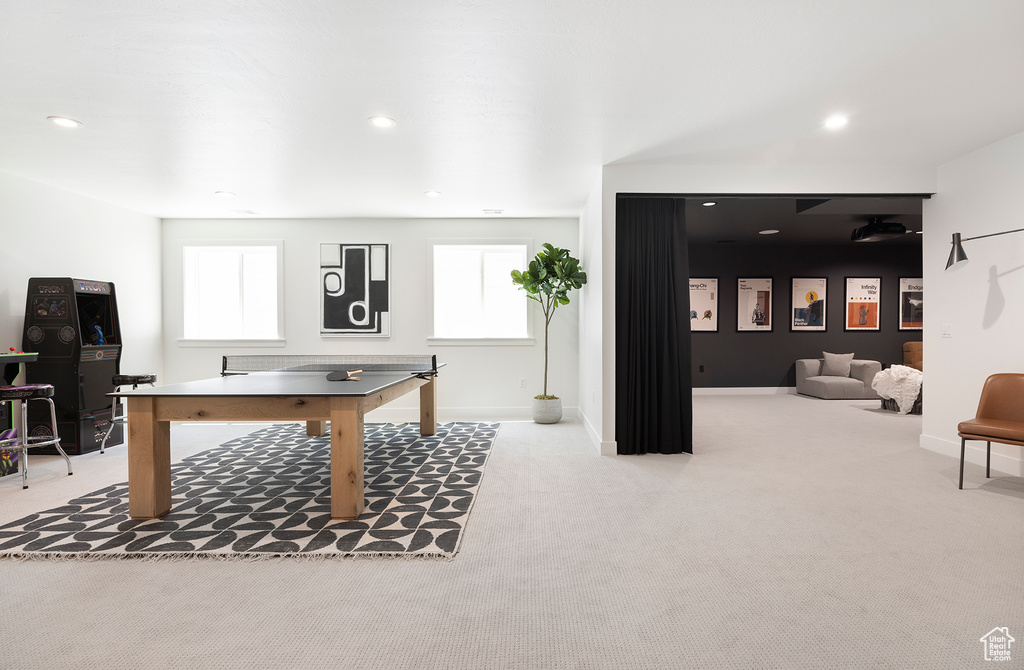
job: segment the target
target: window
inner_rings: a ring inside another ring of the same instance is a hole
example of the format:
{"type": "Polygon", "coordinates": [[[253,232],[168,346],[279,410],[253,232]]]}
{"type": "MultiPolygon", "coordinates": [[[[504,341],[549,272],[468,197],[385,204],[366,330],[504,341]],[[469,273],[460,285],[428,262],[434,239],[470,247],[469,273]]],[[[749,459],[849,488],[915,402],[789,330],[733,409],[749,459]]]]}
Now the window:
{"type": "Polygon", "coordinates": [[[282,242],[244,245],[183,245],[184,338],[194,340],[271,340],[283,337],[281,306],[282,285],[280,278],[282,242]]]}
{"type": "Polygon", "coordinates": [[[484,243],[472,241],[447,241],[432,243],[433,317],[433,334],[435,338],[452,339],[520,339],[529,337],[527,295],[512,283],[510,274],[513,269],[524,269],[527,265],[528,246],[526,242],[506,243],[484,243]]]}

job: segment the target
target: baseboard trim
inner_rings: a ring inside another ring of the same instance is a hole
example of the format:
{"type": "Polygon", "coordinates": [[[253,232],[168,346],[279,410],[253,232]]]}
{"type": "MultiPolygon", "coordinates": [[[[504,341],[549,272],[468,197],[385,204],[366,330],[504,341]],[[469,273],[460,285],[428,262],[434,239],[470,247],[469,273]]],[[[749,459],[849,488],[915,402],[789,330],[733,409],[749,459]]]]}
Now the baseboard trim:
{"type": "MultiPolygon", "coordinates": [[[[1020,454],[1021,448],[993,443],[991,458],[991,470],[1013,476],[1024,477],[1024,462],[1019,455],[1013,455],[1001,452],[1003,448],[1015,449],[1020,454]]],[[[925,449],[951,457],[959,461],[960,455],[960,441],[953,441],[929,435],[922,434],[919,439],[919,446],[925,449]]],[[[985,466],[986,452],[984,443],[980,441],[968,441],[965,450],[965,461],[974,465],[985,466]]]]}
{"type": "Polygon", "coordinates": [[[796,391],[795,387],[694,387],[692,390],[692,395],[795,395],[796,391]]]}
{"type": "Polygon", "coordinates": [[[593,445],[600,451],[601,445],[601,441],[599,435],[593,426],[588,416],[584,413],[581,410],[579,414],[582,424],[583,423],[585,430],[593,445]]]}
{"type": "Polygon", "coordinates": [[[581,411],[578,414],[592,443],[596,448],[599,454],[603,456],[612,455],[616,455],[617,451],[615,441],[602,441],[597,431],[593,426],[588,416],[581,411]]]}

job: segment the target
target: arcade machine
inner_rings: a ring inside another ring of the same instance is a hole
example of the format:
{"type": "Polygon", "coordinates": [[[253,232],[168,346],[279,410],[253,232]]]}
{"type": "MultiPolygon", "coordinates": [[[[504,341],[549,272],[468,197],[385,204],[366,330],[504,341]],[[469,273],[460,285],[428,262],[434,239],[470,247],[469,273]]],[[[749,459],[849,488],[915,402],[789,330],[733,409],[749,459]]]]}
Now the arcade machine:
{"type": "MultiPolygon", "coordinates": [[[[29,278],[23,341],[23,350],[39,353],[37,361],[26,367],[26,383],[44,383],[53,385],[58,427],[63,449],[69,454],[81,454],[97,450],[110,424],[113,401],[107,394],[113,391],[112,377],[120,372],[121,339],[114,287],[113,283],[69,278],[29,278]]],[[[50,434],[48,408],[43,408],[44,403],[34,403],[38,408],[29,407],[28,430],[30,435],[50,434]]],[[[116,423],[107,443],[109,447],[123,442],[123,424],[116,423]]],[[[44,453],[57,453],[53,447],[39,449],[44,453]]]]}

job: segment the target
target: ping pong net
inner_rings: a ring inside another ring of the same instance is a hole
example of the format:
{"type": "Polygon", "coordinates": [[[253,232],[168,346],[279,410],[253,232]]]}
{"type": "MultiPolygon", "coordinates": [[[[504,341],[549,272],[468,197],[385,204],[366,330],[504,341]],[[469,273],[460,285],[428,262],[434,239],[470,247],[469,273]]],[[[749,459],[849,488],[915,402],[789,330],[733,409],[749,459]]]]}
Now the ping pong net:
{"type": "Polygon", "coordinates": [[[437,367],[436,356],[432,355],[231,355],[223,356],[222,369],[222,376],[271,371],[310,372],[328,372],[349,371],[370,372],[407,372],[418,377],[437,376],[437,367]]]}

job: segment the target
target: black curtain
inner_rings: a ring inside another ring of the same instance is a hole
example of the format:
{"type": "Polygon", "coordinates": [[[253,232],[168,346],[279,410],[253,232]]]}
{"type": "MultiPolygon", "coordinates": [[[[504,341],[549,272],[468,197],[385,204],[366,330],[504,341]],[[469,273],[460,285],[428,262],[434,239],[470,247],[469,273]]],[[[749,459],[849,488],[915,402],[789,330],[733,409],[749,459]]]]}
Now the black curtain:
{"type": "Polygon", "coordinates": [[[618,454],[669,453],[692,453],[692,395],[689,311],[689,264],[683,199],[667,197],[640,197],[618,195],[616,205],[616,439],[618,454]]]}

